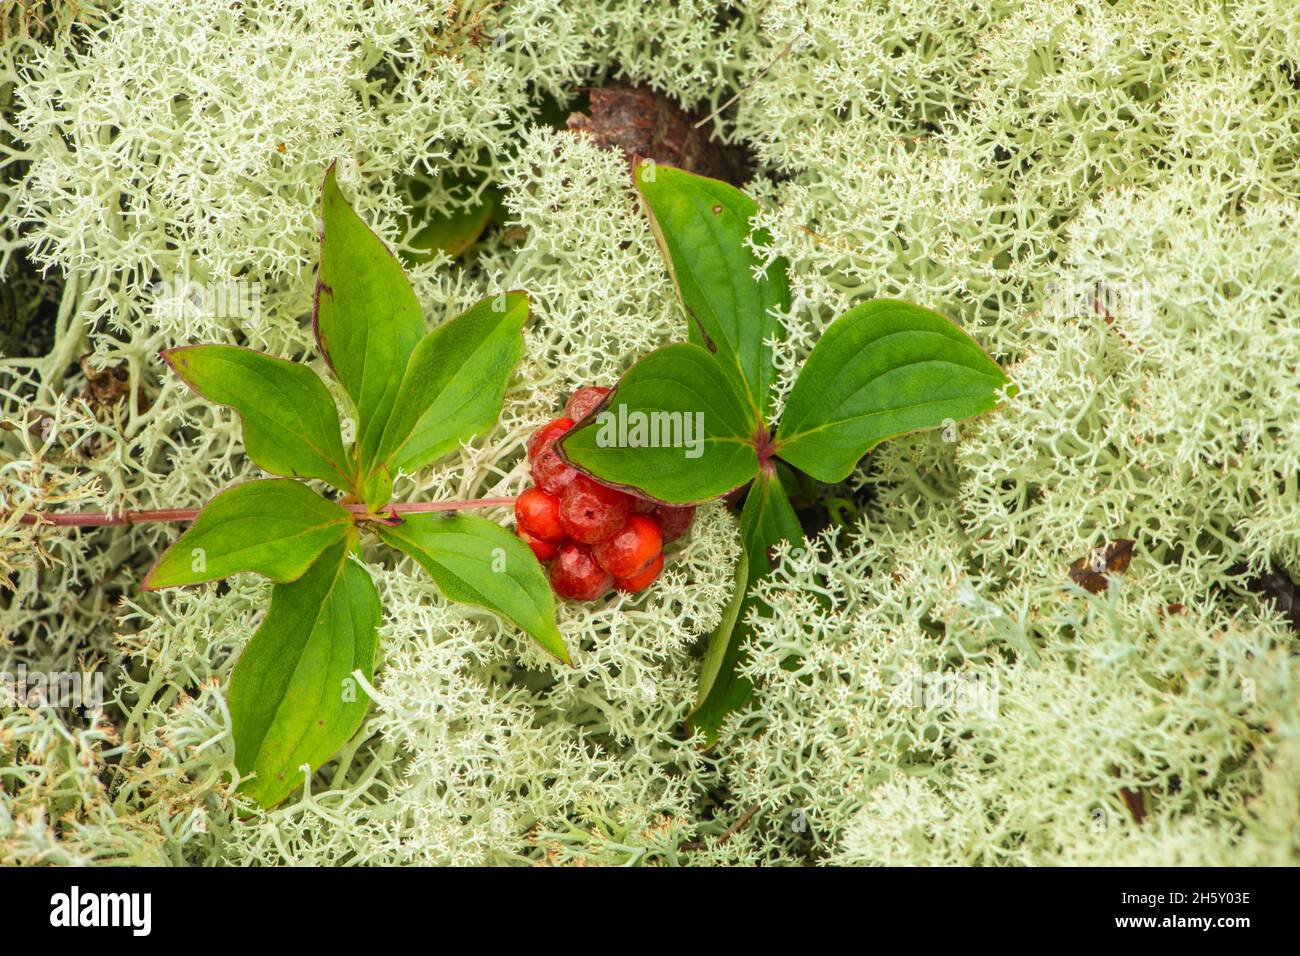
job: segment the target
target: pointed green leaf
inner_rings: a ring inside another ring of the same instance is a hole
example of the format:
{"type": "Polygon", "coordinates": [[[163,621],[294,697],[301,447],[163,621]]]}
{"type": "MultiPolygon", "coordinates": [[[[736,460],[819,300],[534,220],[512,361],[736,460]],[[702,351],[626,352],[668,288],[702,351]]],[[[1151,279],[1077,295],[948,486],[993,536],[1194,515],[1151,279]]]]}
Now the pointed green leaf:
{"type": "Polygon", "coordinates": [[[463,314],[427,334],[416,347],[407,366],[377,457],[393,471],[417,468],[456,448],[461,442],[488,429],[498,418],[508,381],[523,352],[522,327],[528,315],[529,303],[526,293],[512,292],[485,298],[463,314]]]}
{"type": "Polygon", "coordinates": [[[752,484],[747,494],[741,517],[741,532],[744,549],[736,574],[737,590],[718,627],[711,635],[702,670],[696,706],[688,718],[689,724],[704,733],[707,745],[714,743],[725,716],[745,705],[752,695],[752,686],[737,672],[745,657],[745,643],[752,632],[743,622],[747,614],[769,614],[769,608],[749,593],[757,580],[771,571],[770,552],[781,540],[796,544],[803,540],[803,531],[782,484],[774,472],[763,472],[752,484]]]}
{"type": "Polygon", "coordinates": [[[562,454],[571,462],[609,483],[635,489],[662,501],[681,504],[702,502],[741,486],[755,475],[759,463],[753,441],[757,423],[708,353],[698,346],[682,343],[657,349],[632,366],[605,400],[603,411],[556,443],[562,454]]]}
{"type": "Polygon", "coordinates": [[[301,576],[322,551],[345,538],[354,521],[346,509],[323,498],[298,481],[286,479],[264,479],[235,486],[214,497],[196,518],[193,525],[165,552],[143,582],[144,589],[158,589],[221,579],[240,572],[256,572],[278,582],[290,582],[301,576]]]}
{"type": "Polygon", "coordinates": [[[325,551],[297,581],[275,586],[265,619],[244,650],[230,679],[229,698],[236,765],[242,775],[257,774],[239,787],[265,807],[273,806],[302,785],[304,764],[314,773],[358,730],[369,701],[351,674],[358,669],[367,680],[372,680],[377,631],[381,617],[380,601],[368,571],[347,555],[351,540],[342,540],[325,551]]]}
{"type": "Polygon", "coordinates": [[[399,261],[351,208],[338,188],[333,165],[325,177],[322,199],[323,232],[313,323],[320,349],[356,406],[359,419],[357,431],[363,471],[368,473],[387,423],[409,358],[425,329],[421,309],[399,261]]]}
{"type": "Polygon", "coordinates": [[[719,655],[716,676],[707,693],[699,693],[694,708],[687,717],[687,728],[703,735],[703,746],[708,749],[716,743],[722,727],[729,715],[744,708],[753,698],[754,692],[752,683],[742,675],[739,670],[746,658],[746,646],[752,635],[752,629],[744,620],[758,604],[752,598],[744,595],[737,613],[738,623],[724,636],[710,637],[710,652],[719,655]]]}
{"type": "Polygon", "coordinates": [[[880,299],[855,307],[833,322],[809,355],[788,398],[776,438],[776,454],[821,482],[842,481],[871,448],[888,438],[976,415],[996,407],[999,391],[1011,383],[1008,377],[968,334],[936,312],[903,302],[880,299]]]}
{"type": "Polygon", "coordinates": [[[696,702],[687,719],[688,726],[704,733],[706,746],[710,746],[715,742],[723,720],[727,714],[743,705],[750,698],[752,691],[750,684],[736,673],[741,647],[749,632],[743,623],[749,575],[747,556],[742,552],[734,572],[734,591],[718,625],[710,635],[701,666],[696,702]]]}
{"type": "Polygon", "coordinates": [[[223,345],[203,345],[168,349],[161,356],[188,385],[209,401],[233,408],[241,418],[245,451],[265,471],[289,477],[322,479],[345,493],[352,489],[352,469],[342,443],[337,409],[324,383],[309,367],[240,347],[223,345]]]}
{"type": "Polygon", "coordinates": [[[756,479],[747,493],[741,517],[741,534],[748,560],[750,586],[760,577],[770,572],[772,566],[770,558],[772,550],[781,540],[796,544],[803,540],[803,529],[781,482],[773,472],[766,472],[756,479]]]}
{"type": "Polygon", "coordinates": [[[401,525],[379,528],[379,534],[387,544],[413,557],[433,579],[445,596],[453,601],[483,607],[506,618],[534,637],[544,649],[566,663],[572,662],[555,622],[554,596],[547,577],[530,548],[512,533],[487,519],[466,515],[417,514],[407,516],[401,525]]]}
{"type": "Polygon", "coordinates": [[[770,240],[766,232],[751,227],[758,205],[745,194],[726,183],[646,162],[637,167],[637,185],[648,206],[655,234],[687,314],[690,341],[711,351],[728,376],[732,378],[754,417],[766,420],[771,408],[771,386],[775,378],[770,340],[784,338],[783,326],[770,310],[787,311],[791,303],[785,261],[777,258],[757,279],[754,274],[761,264],[745,241],[751,236],[762,245],[770,240]]]}

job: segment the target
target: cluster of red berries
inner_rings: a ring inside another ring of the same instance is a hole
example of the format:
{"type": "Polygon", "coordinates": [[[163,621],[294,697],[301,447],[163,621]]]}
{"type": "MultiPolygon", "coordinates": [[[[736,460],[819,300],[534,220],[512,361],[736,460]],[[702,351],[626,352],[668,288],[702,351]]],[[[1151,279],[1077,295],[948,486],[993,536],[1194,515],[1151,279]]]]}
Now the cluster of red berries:
{"type": "Polygon", "coordinates": [[[595,600],[614,587],[632,594],[644,590],[657,578],[664,564],[662,546],[682,536],[693,522],[694,506],[676,507],[638,498],[585,476],[562,460],[553,444],[598,406],[610,389],[587,385],[576,390],[565,405],[565,416],[548,422],[529,440],[528,453],[534,483],[515,500],[517,533],[531,548],[540,561],[549,562],[549,578],[556,593],[571,600],[595,600]]]}

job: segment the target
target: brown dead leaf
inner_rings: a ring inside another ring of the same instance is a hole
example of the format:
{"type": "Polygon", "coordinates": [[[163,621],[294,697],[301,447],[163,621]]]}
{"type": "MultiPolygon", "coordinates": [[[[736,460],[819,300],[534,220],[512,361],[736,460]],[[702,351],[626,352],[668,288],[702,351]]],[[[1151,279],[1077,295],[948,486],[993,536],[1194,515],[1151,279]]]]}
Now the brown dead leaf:
{"type": "MultiPolygon", "coordinates": [[[[80,360],[80,367],[87,380],[83,393],[83,398],[101,420],[105,420],[102,413],[111,413],[115,406],[125,403],[129,398],[131,389],[129,364],[124,361],[101,370],[94,369],[89,362],[89,355],[80,360]]],[[[137,399],[137,414],[142,414],[147,411],[150,403],[142,392],[137,399]]]]}
{"type": "Polygon", "coordinates": [[[79,363],[87,381],[82,396],[90,406],[98,412],[124,401],[130,394],[129,366],[125,361],[98,371],[89,364],[88,357],[83,357],[79,363]]]}
{"type": "Polygon", "coordinates": [[[638,157],[740,185],[749,178],[750,165],[743,151],[737,147],[710,140],[710,123],[698,129],[694,126],[699,117],[687,113],[665,96],[647,88],[611,84],[590,90],[590,115],[574,111],[567,119],[568,130],[587,134],[602,148],[620,148],[630,163],[638,157]]]}

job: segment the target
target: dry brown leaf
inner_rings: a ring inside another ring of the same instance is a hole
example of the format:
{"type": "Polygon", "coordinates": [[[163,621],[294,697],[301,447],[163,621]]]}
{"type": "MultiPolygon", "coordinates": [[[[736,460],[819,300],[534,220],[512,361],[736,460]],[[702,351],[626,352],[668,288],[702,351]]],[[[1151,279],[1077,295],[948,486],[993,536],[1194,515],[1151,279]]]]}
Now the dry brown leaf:
{"type": "Polygon", "coordinates": [[[647,88],[611,84],[590,91],[590,114],[575,112],[568,115],[567,124],[570,131],[588,134],[600,147],[621,149],[629,162],[638,157],[740,185],[748,178],[749,164],[740,148],[710,140],[710,123],[698,129],[695,124],[699,117],[688,114],[665,96],[647,88]]]}

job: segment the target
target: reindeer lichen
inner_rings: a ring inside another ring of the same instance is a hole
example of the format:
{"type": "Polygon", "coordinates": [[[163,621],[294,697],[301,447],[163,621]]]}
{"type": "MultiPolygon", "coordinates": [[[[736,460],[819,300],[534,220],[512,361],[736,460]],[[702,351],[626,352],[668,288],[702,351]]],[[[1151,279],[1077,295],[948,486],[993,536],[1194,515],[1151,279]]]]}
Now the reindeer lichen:
{"type": "Polygon", "coordinates": [[[64,280],[51,352],[2,360],[1,559],[15,586],[4,595],[0,670],[101,669],[110,692],[103,714],[87,718],[45,708],[0,710],[0,862],[71,863],[1296,863],[1300,724],[1297,634],[1250,582],[1273,565],[1300,579],[1300,339],[1300,121],[1300,36],[1292,0],[1008,0],[1004,2],[769,0],[742,8],[710,2],[250,2],[122,0],[65,29],[0,38],[0,153],[12,164],[0,233],[5,265],[21,252],[64,280]],[[267,596],[259,583],[142,596],[137,581],[165,543],[157,530],[19,528],[15,510],[193,506],[257,470],[244,458],[236,421],[161,372],[159,349],[201,341],[242,342],[287,359],[309,355],[315,188],[330,159],[363,216],[398,246],[403,176],[484,173],[503,188],[506,219],[458,267],[437,259],[411,272],[430,324],[457,314],[490,290],[527,287],[535,316],[497,428],[432,470],[396,479],[401,499],[511,495],[526,483],[523,442],[576,384],[611,382],[634,356],[679,337],[677,306],[622,158],[542,121],[542,103],[611,77],[652,86],[705,113],[739,93],[720,128],[753,151],[768,255],[789,259],[793,302],[778,355],[781,393],[830,320],[863,297],[899,296],[952,314],[1004,364],[1020,388],[1008,412],[881,446],[849,482],[863,514],[780,554],[745,669],[757,692],[707,753],[680,731],[696,685],[695,644],[722,615],[740,535],[722,504],[704,509],[683,555],[649,595],[565,608],[560,622],[579,664],[562,674],[491,616],[445,602],[406,559],[375,571],[386,614],[369,720],[301,800],[253,814],[234,792],[225,682],[267,596]],[[166,313],[156,287],[181,280],[259,283],[258,314],[166,313]],[[1136,541],[1132,565],[1097,596],[1069,584],[1069,564],[1119,537],[1136,541]],[[92,371],[126,363],[131,395],[107,409],[87,403],[82,356],[92,371]]]}

